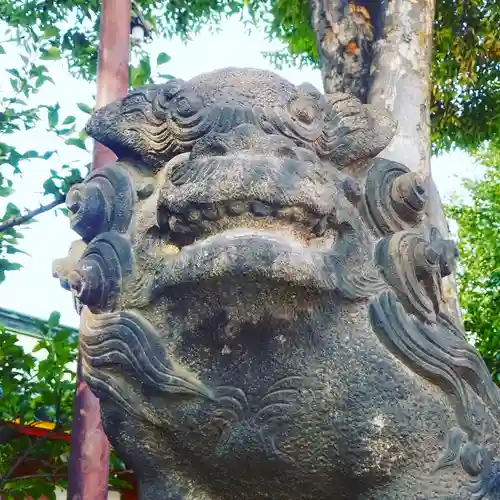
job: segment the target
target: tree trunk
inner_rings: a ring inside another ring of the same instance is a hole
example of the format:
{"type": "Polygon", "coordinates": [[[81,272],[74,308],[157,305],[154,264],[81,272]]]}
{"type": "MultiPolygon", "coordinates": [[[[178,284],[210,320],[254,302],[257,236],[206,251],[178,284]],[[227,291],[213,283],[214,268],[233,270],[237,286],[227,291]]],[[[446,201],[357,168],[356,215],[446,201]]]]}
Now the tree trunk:
{"type": "MultiPolygon", "coordinates": [[[[359,63],[367,65],[371,74],[366,91],[356,96],[365,101],[389,111],[398,123],[396,135],[387,148],[380,153],[382,157],[402,163],[412,170],[426,175],[429,180],[429,197],[427,212],[429,223],[438,228],[444,238],[449,237],[449,230],[438,191],[431,177],[431,161],[430,106],[432,45],[435,4],[434,0],[378,0],[367,16],[372,25],[360,28],[357,39],[364,36],[369,47],[368,59],[359,63]]],[[[310,0],[312,26],[316,34],[325,91],[329,93],[348,90],[346,82],[353,77],[339,74],[351,70],[352,64],[345,64],[344,58],[339,61],[339,46],[348,41],[344,33],[352,34],[345,26],[345,18],[350,15],[346,0],[310,0]]],[[[452,275],[444,279],[444,291],[449,313],[460,318],[455,277],[452,275]]],[[[355,22],[359,26],[363,19],[355,22]]],[[[350,88],[361,88],[355,85],[350,88]]]]}

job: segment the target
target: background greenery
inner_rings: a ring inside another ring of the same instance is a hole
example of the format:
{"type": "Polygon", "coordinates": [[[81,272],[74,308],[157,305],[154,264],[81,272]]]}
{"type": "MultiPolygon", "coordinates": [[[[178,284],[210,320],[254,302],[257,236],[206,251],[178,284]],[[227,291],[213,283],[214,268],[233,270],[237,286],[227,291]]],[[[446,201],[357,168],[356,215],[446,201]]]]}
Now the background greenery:
{"type": "MultiPolygon", "coordinates": [[[[22,500],[27,497],[38,499],[43,495],[49,500],[55,499],[56,486],[66,489],[67,485],[67,461],[69,454],[69,444],[66,440],[53,438],[71,430],[72,414],[76,375],[74,369],[77,351],[77,339],[73,331],[59,326],[59,314],[54,312],[46,322],[36,321],[40,339],[31,353],[27,353],[19,343],[17,335],[0,327],[0,498],[7,500],[22,500]],[[30,426],[39,421],[52,422],[55,427],[40,438],[19,433],[19,426],[30,426]]],[[[131,487],[120,478],[127,472],[124,463],[113,453],[110,462],[110,487],[131,487]]]]}
{"type": "Polygon", "coordinates": [[[461,306],[464,312],[464,321],[465,327],[491,371],[496,382],[500,385],[500,153],[498,149],[489,148],[479,154],[478,158],[486,168],[485,176],[477,182],[466,181],[466,186],[470,200],[456,200],[447,207],[448,215],[458,223],[459,250],[461,257],[458,278],[461,306]]]}

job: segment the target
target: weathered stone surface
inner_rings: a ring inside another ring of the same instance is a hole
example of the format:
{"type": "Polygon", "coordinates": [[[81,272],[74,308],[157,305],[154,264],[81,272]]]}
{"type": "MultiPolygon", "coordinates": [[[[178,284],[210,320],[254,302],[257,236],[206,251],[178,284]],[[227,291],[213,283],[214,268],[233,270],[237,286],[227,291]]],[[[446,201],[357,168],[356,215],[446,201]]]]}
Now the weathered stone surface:
{"type": "Polygon", "coordinates": [[[477,352],[467,343],[462,330],[443,311],[441,277],[452,272],[457,249],[426,223],[427,182],[399,164],[374,157],[389,143],[395,128],[390,118],[346,95],[323,95],[310,85],[295,86],[270,72],[227,68],[186,82],[178,80],[134,90],[124,99],[95,112],[88,126],[89,134],[117,152],[119,162],[92,174],[67,198],[73,226],[87,244],[54,267],[64,285],[72,290],[85,318],[81,338],[86,381],[100,399],[105,429],[114,447],[139,476],[141,499],[224,500],[342,500],[400,500],[498,498],[496,451],[499,436],[500,396],[477,352]]]}

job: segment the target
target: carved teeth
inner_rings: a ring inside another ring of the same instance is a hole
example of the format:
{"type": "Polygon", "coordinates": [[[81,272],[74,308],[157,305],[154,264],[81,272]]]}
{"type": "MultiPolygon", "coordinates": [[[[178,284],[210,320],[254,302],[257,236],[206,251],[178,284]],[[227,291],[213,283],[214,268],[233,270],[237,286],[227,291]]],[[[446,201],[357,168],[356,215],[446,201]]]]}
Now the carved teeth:
{"type": "Polygon", "coordinates": [[[203,234],[215,234],[220,228],[217,222],[229,216],[236,217],[251,213],[257,218],[266,217],[278,218],[285,221],[299,223],[304,226],[302,230],[309,228],[312,234],[318,237],[322,237],[330,227],[335,227],[335,217],[331,215],[320,215],[316,213],[308,212],[304,207],[285,207],[277,209],[270,204],[259,200],[247,201],[235,200],[223,203],[201,204],[185,211],[181,214],[179,213],[173,214],[164,207],[160,208],[157,213],[157,220],[160,230],[163,234],[170,233],[178,235],[172,237],[172,241],[181,247],[187,244],[184,238],[193,239],[203,234]],[[180,235],[182,240],[177,241],[180,235]]]}
{"type": "Polygon", "coordinates": [[[227,212],[232,215],[240,215],[248,211],[248,204],[242,201],[232,201],[228,203],[227,204],[227,212]]]}
{"type": "Polygon", "coordinates": [[[292,220],[296,221],[297,222],[306,223],[308,220],[308,215],[304,209],[299,207],[293,207],[292,210],[293,210],[292,215],[292,220]]]}
{"type": "Polygon", "coordinates": [[[187,217],[186,217],[188,222],[197,222],[201,220],[201,212],[197,210],[191,210],[187,213],[187,217]]]}
{"type": "Polygon", "coordinates": [[[308,215],[304,209],[299,207],[289,207],[278,210],[278,215],[280,218],[289,219],[296,222],[306,223],[308,220],[308,215]]]}
{"type": "Polygon", "coordinates": [[[293,213],[293,207],[285,207],[287,208],[282,208],[278,210],[278,215],[280,218],[287,219],[292,219],[293,213]]]}
{"type": "Polygon", "coordinates": [[[219,211],[218,211],[216,206],[214,204],[213,206],[209,206],[202,209],[201,212],[203,217],[209,220],[213,221],[218,219],[219,217],[219,211]]]}
{"type": "Polygon", "coordinates": [[[267,216],[272,215],[273,211],[272,207],[262,202],[258,201],[254,201],[251,205],[251,209],[255,216],[267,216]]]}
{"type": "Polygon", "coordinates": [[[327,217],[325,216],[324,215],[314,227],[312,230],[315,235],[319,237],[323,236],[325,234],[327,227],[327,217]]]}

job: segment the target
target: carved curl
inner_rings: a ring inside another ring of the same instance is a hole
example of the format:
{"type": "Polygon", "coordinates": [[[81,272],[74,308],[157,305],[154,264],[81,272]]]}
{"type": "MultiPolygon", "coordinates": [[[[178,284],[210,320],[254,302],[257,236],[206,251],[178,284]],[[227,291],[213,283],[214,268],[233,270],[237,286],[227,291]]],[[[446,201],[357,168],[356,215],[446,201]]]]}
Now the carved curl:
{"type": "Polygon", "coordinates": [[[137,375],[139,379],[149,384],[157,390],[167,393],[189,394],[212,399],[214,393],[192,375],[167,357],[165,350],[158,337],[153,326],[143,317],[139,314],[131,311],[119,311],[121,312],[94,315],[87,313],[81,334],[83,339],[82,345],[88,362],[94,369],[100,369],[106,366],[119,365],[124,369],[137,375]]]}
{"type": "Polygon", "coordinates": [[[376,250],[376,260],[382,274],[390,285],[394,288],[399,299],[405,304],[409,311],[420,316],[426,321],[435,321],[439,310],[442,297],[440,276],[439,259],[440,255],[436,253],[435,249],[419,232],[401,231],[392,236],[382,239],[378,244],[376,250]]]}
{"type": "Polygon", "coordinates": [[[106,167],[90,173],[83,182],[72,187],[67,195],[66,204],[70,212],[70,218],[71,228],[81,236],[84,241],[88,242],[99,234],[110,231],[124,232],[128,229],[133,213],[133,208],[136,201],[136,193],[133,179],[127,170],[118,164],[106,167]]]}
{"type": "Polygon", "coordinates": [[[365,182],[363,202],[360,209],[366,221],[374,232],[378,235],[384,235],[416,227],[422,220],[428,195],[426,181],[420,176],[401,164],[381,158],[372,161],[365,182]]]}
{"type": "Polygon", "coordinates": [[[467,341],[463,333],[454,326],[446,315],[440,314],[434,323],[426,323],[418,318],[408,315],[394,293],[386,291],[370,303],[370,315],[374,330],[383,344],[397,357],[403,361],[417,373],[439,386],[450,398],[455,407],[459,428],[450,428],[446,450],[436,466],[437,470],[453,465],[459,459],[462,466],[472,479],[470,488],[475,498],[481,499],[494,492],[496,487],[493,481],[498,473],[499,464],[492,461],[491,453],[486,447],[477,444],[478,433],[473,420],[471,410],[473,405],[468,395],[468,386],[485,402],[498,420],[500,420],[500,392],[492,380],[487,367],[474,348],[467,341]],[[465,443],[462,447],[464,431],[466,435],[465,443]]]}
{"type": "Polygon", "coordinates": [[[116,307],[119,295],[123,288],[125,279],[132,274],[132,252],[129,239],[115,232],[109,232],[100,235],[93,240],[87,247],[78,262],[68,274],[67,279],[70,288],[77,300],[82,304],[88,306],[91,311],[95,312],[110,311],[116,307]]]}
{"type": "Polygon", "coordinates": [[[485,363],[465,338],[462,332],[454,327],[445,315],[439,315],[435,323],[425,323],[417,318],[409,316],[392,292],[384,292],[370,304],[370,314],[374,328],[379,338],[389,350],[409,364],[414,371],[436,383],[448,394],[453,396],[456,402],[457,415],[462,428],[469,432],[469,437],[474,437],[473,424],[470,415],[470,405],[465,383],[466,381],[477,395],[489,404],[496,417],[500,419],[500,393],[492,381],[485,363]]]}
{"type": "Polygon", "coordinates": [[[115,103],[100,109],[92,117],[87,127],[88,134],[106,145],[120,157],[139,157],[142,162],[157,171],[168,161],[177,155],[190,150],[198,140],[212,133],[226,133],[240,125],[245,124],[258,126],[267,134],[277,134],[291,139],[299,146],[309,148],[320,156],[333,162],[337,168],[342,168],[374,156],[389,143],[395,132],[395,123],[388,114],[363,104],[357,99],[344,94],[335,94],[324,96],[309,83],[296,87],[287,83],[285,87],[277,76],[267,72],[249,70],[257,86],[262,82],[262,89],[250,88],[250,77],[237,69],[228,69],[211,75],[212,80],[208,83],[202,79],[194,79],[188,82],[177,79],[170,81],[164,85],[155,85],[135,89],[124,98],[118,111],[115,103]],[[276,99],[271,99],[266,90],[271,82],[275,84],[276,99]],[[221,88],[225,82],[228,88],[221,88]]]}

